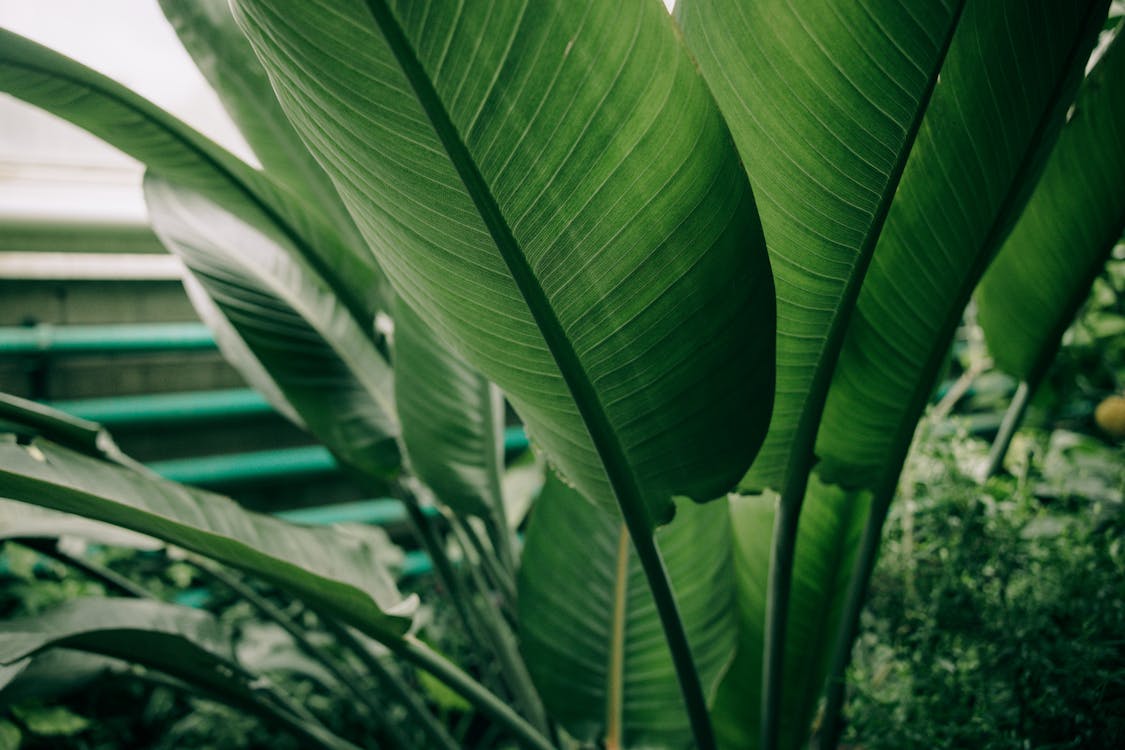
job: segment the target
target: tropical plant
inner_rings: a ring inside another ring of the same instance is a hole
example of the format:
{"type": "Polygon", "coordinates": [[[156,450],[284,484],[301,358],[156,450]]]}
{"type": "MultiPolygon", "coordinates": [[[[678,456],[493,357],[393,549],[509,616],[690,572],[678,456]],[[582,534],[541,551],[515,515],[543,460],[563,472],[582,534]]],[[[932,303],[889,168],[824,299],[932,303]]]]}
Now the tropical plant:
{"type": "MultiPolygon", "coordinates": [[[[656,1],[438,3],[332,0],[187,3],[165,1],[165,11],[265,167],[253,169],[148,102],[87,68],[6,31],[0,35],[0,88],[72,121],[147,164],[145,193],[156,234],[188,266],[187,290],[227,356],[276,407],[327,445],[361,482],[389,488],[406,504],[466,631],[493,656],[497,674],[469,674],[417,637],[417,601],[397,594],[379,538],[299,528],[246,512],[221,497],[157,480],[123,458],[100,428],[9,399],[0,413],[15,436],[1,447],[0,493],[16,500],[124,527],[259,578],[299,598],[323,618],[442,748],[456,744],[398,672],[401,663],[430,673],[528,747],[553,748],[574,739],[619,747],[800,747],[827,684],[825,745],[836,740],[845,669],[882,528],[918,420],[931,396],[964,306],[1020,216],[1055,142],[1084,158],[1107,146],[1107,131],[1082,126],[1084,110],[1101,111],[1113,127],[1125,76],[1116,42],[1084,81],[1084,68],[1107,20],[1108,0],[812,2],[681,0],[674,21],[656,1]],[[531,515],[522,556],[502,482],[503,393],[552,469],[531,515]],[[444,531],[464,550],[458,568],[447,553],[444,531]],[[370,641],[398,658],[391,666],[370,641]],[[1066,120],[1081,85],[1078,114],[1066,120]]],[[[165,604],[87,602],[5,628],[0,654],[13,675],[50,647],[64,646],[137,661],[280,722],[312,744],[349,747],[299,704],[256,683],[200,617],[165,604]]],[[[1031,203],[1085,222],[1084,205],[1040,205],[1031,203]]],[[[1043,192],[1070,178],[1048,165],[1043,192]]],[[[1117,212],[1125,191],[1102,190],[1117,212]]],[[[1049,240],[1019,252],[1047,254],[1049,240]]]]}

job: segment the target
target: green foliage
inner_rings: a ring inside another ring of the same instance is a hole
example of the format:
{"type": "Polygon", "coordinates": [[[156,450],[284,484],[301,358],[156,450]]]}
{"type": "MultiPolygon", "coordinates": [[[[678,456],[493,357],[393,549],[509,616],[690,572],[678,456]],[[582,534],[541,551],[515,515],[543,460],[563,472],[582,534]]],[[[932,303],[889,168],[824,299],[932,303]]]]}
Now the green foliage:
{"type": "MultiPolygon", "coordinates": [[[[186,717],[184,690],[214,695],[316,747],[351,748],[354,741],[433,747],[567,747],[575,736],[611,748],[714,748],[712,718],[729,750],[799,748],[828,677],[824,743],[834,743],[842,675],[898,476],[969,296],[1012,228],[1030,269],[1057,247],[1025,241],[1022,211],[1045,164],[1043,190],[1069,197],[1073,175],[1052,165],[1091,157],[1116,128],[1120,44],[1082,82],[1086,59],[1106,24],[1108,2],[742,3],[682,0],[678,26],[656,2],[514,3],[238,0],[164,9],[266,168],[256,171],[124,87],[31,42],[0,30],[0,88],[70,119],[146,163],[145,193],[156,232],[188,268],[187,290],[227,356],[277,409],[329,447],[362,483],[400,497],[437,575],[420,612],[389,577],[387,539],[341,529],[304,529],[243,511],[228,499],[160,481],[119,454],[100,427],[0,398],[0,495],[101,522],[59,524],[93,540],[113,523],[203,556],[169,564],[145,584],[55,546],[49,529],[22,518],[0,532],[53,558],[50,585],[19,588],[21,617],[0,628],[0,668],[13,689],[77,658],[129,658],[145,666],[147,704],[185,747],[216,719],[221,744],[253,746],[263,730],[213,703],[186,717]],[[554,471],[531,519],[521,567],[515,536],[543,462],[526,464],[522,491],[501,482],[502,390],[554,471]],[[227,600],[210,614],[155,600],[203,577],[227,600]],[[44,607],[81,589],[60,564],[121,595],[44,607]],[[763,495],[724,499],[734,485],[763,495]]],[[[1100,565],[1121,566],[1113,531],[1055,518],[1075,494],[1114,509],[1112,462],[1090,460],[1100,449],[1059,436],[1041,459],[1011,458],[1017,478],[979,486],[949,463],[964,442],[923,450],[906,478],[900,537],[886,558],[908,567],[903,596],[917,607],[885,626],[886,664],[952,639],[951,675],[983,664],[1005,708],[993,716],[956,680],[946,680],[927,716],[947,708],[958,743],[990,721],[998,741],[1041,731],[1040,680],[1060,658],[1097,660],[1116,710],[1114,655],[1081,645],[1036,652],[1028,639],[1085,632],[1063,580],[1080,576],[1084,594],[1108,600],[1100,565]],[[1053,558],[1049,538],[1071,542],[1071,557],[1053,558]],[[971,640],[1005,634],[1007,651],[971,640]]],[[[1067,291],[1051,335],[1072,316],[1116,231],[1072,233],[1093,259],[1067,291]]],[[[1100,183],[1084,199],[1052,204],[1048,225],[1087,228],[1094,200],[1120,197],[1100,183]]],[[[1087,314],[1108,384],[1120,386],[1112,317],[1087,314]]],[[[1080,716],[1096,703],[1080,678],[1055,691],[1080,716]]],[[[1032,289],[1023,279],[983,297],[982,315],[1032,289]]],[[[39,582],[42,560],[13,556],[13,576],[39,582]]],[[[1057,720],[1050,726],[1096,743],[1102,730],[1057,720]]],[[[1001,457],[1020,417],[1025,388],[1000,433],[1001,457]]],[[[900,700],[904,719],[882,733],[921,724],[918,708],[900,700]]],[[[1092,626],[1097,633],[1121,623],[1109,604],[1092,626]]],[[[21,729],[44,735],[25,701],[21,729]]],[[[1046,209],[1032,196],[1029,223],[1046,209]]]]}
{"type": "Polygon", "coordinates": [[[1120,595],[1125,566],[1125,509],[1121,497],[1125,474],[1121,450],[1093,445],[1062,432],[1041,438],[1033,459],[1020,476],[993,480],[984,488],[963,472],[966,455],[980,459],[981,446],[963,441],[959,447],[930,441],[912,458],[902,500],[891,514],[850,679],[854,687],[849,709],[851,740],[869,748],[974,747],[994,750],[1024,748],[1117,748],[1125,741],[1125,602],[1120,595]]]}

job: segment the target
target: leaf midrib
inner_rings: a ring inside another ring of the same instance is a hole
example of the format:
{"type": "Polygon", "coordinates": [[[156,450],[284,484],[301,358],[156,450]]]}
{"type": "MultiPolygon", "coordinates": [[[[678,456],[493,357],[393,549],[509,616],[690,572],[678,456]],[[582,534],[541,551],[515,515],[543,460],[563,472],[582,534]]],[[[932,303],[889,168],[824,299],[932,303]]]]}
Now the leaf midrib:
{"type": "Polygon", "coordinates": [[[472,155],[462,139],[425,69],[393,13],[384,0],[365,0],[369,12],[408,81],[495,244],[531,314],[568,388],[598,453],[630,529],[644,529],[651,532],[653,524],[643,500],[643,494],[624,449],[592,382],[547,296],[472,155]]]}

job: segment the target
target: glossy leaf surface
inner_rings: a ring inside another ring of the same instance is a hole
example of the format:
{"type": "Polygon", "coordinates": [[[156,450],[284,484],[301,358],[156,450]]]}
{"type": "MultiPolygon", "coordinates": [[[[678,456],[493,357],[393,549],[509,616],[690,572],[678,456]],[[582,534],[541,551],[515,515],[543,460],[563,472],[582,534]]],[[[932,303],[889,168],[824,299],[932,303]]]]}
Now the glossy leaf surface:
{"type": "Polygon", "coordinates": [[[1083,83],[1075,104],[1029,203],[976,291],[978,319],[996,364],[1021,380],[1040,376],[1055,355],[1060,340],[1125,229],[1125,46],[1119,34],[1083,83]]]}
{"type": "MultiPolygon", "coordinates": [[[[619,519],[578,499],[576,492],[551,475],[533,507],[519,579],[518,601],[521,645],[533,678],[550,713],[579,738],[592,739],[615,735],[622,748],[689,748],[691,735],[668,648],[639,562],[619,519]]],[[[729,515],[725,499],[702,506],[680,501],[675,522],[657,532],[657,542],[666,564],[706,693],[711,693],[734,652],[736,626],[729,515]]]]}
{"type": "Polygon", "coordinates": [[[806,1],[681,0],[675,5],[684,33],[727,119],[752,183],[765,234],[777,290],[777,395],[769,435],[742,487],[748,491],[783,490],[789,473],[806,473],[818,419],[848,319],[959,12],[960,1],[876,0],[872,2],[806,1]]]}
{"type": "Polygon", "coordinates": [[[770,275],[751,194],[725,126],[664,9],[655,3],[546,3],[530,11],[519,2],[471,3],[458,8],[440,3],[330,2],[287,3],[247,0],[236,3],[236,13],[267,70],[292,123],[329,174],[397,292],[440,336],[505,391],[539,445],[586,496],[609,505],[611,481],[628,516],[649,527],[668,518],[674,493],[705,499],[720,495],[742,475],[762,439],[772,396],[773,305],[770,275]]]}
{"type": "Polygon", "coordinates": [[[244,510],[227,498],[153,478],[76,453],[40,439],[22,446],[9,438],[0,443],[0,496],[78,515],[147,534],[263,578],[375,637],[397,637],[408,629],[413,599],[402,600],[385,568],[379,562],[379,551],[355,536],[328,529],[300,527],[244,510]]]}

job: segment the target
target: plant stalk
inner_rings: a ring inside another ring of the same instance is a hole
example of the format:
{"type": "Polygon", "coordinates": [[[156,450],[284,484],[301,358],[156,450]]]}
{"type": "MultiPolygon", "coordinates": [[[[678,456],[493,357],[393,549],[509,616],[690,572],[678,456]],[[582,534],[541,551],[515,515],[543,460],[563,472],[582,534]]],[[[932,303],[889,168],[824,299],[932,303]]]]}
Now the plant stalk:
{"type": "Polygon", "coordinates": [[[1014,435],[1025,415],[1035,389],[1028,379],[1020,382],[1000,425],[998,432],[991,446],[984,478],[987,479],[997,475],[1000,471],[1014,435]]]}
{"type": "MultiPolygon", "coordinates": [[[[496,609],[487,603],[479,607],[470,602],[477,616],[490,637],[489,641],[493,651],[498,660],[508,688],[513,692],[522,709],[539,731],[549,733],[549,726],[546,711],[508,626],[496,609]]],[[[488,588],[477,566],[472,564],[468,557],[468,545],[472,543],[465,539],[470,534],[458,523],[453,523],[454,532],[466,555],[466,566],[476,587],[483,597],[488,595],[488,588]]]]}
{"type": "Polygon", "coordinates": [[[506,703],[456,666],[410,634],[398,639],[388,639],[384,644],[393,652],[402,658],[433,675],[482,711],[506,727],[519,742],[530,750],[556,750],[552,743],[506,703]]]}
{"type": "Polygon", "coordinates": [[[762,750],[775,750],[780,737],[780,721],[784,683],[786,639],[789,603],[795,558],[798,522],[808,476],[807,472],[803,474],[805,481],[797,481],[801,486],[798,502],[787,502],[788,497],[780,498],[775,518],[769,574],[765,617],[766,625],[763,640],[763,685],[761,705],[761,730],[760,739],[762,750]]]}
{"type": "MultiPolygon", "coordinates": [[[[407,710],[420,724],[435,746],[449,750],[459,750],[459,746],[446,729],[427,708],[414,691],[409,688],[400,677],[382,663],[350,628],[329,618],[318,615],[327,628],[339,639],[341,643],[349,648],[374,677],[377,682],[389,690],[407,710]]],[[[404,750],[409,750],[409,744],[403,743],[404,750]]],[[[388,726],[395,725],[391,721],[388,726]]]]}
{"type": "Polygon", "coordinates": [[[49,540],[21,538],[12,540],[42,555],[53,559],[80,572],[90,578],[105,585],[107,589],[131,597],[154,600],[159,599],[151,591],[109,568],[66,553],[58,549],[57,544],[49,540]]]}
{"type": "MultiPolygon", "coordinates": [[[[331,655],[328,651],[310,641],[302,627],[283,610],[237,577],[211,561],[193,555],[190,559],[193,564],[256,608],[263,616],[277,624],[290,635],[301,650],[321,664],[336,680],[387,726],[394,726],[383,706],[373,700],[371,696],[359,688],[360,676],[331,655]]],[[[409,743],[399,743],[405,749],[409,747],[409,743]]]]}

